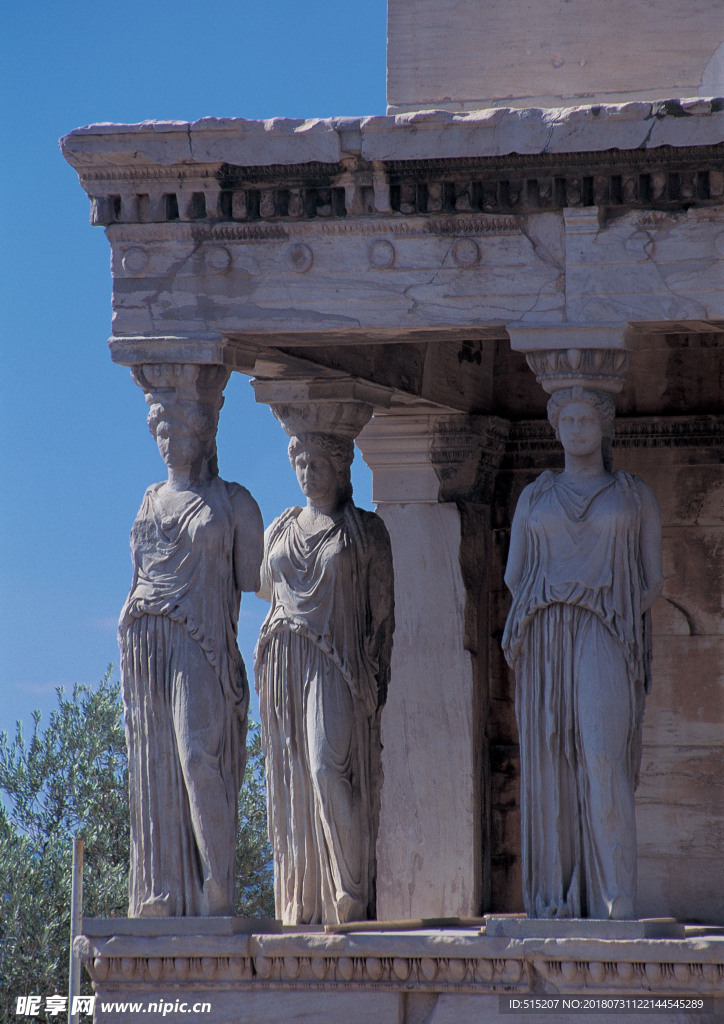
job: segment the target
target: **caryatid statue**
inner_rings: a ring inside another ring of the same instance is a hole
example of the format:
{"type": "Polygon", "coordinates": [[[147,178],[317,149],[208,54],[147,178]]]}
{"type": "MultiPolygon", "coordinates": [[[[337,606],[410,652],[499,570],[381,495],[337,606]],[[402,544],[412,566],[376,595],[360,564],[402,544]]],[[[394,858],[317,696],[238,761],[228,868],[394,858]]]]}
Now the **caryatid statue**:
{"type": "Polygon", "coordinates": [[[578,386],[554,391],[547,413],[566,454],[563,472],[545,472],[523,491],[515,511],[505,581],[514,596],[503,639],[504,652],[516,675],[516,710],[520,742],[523,882],[524,905],[529,917],[633,918],[636,883],[636,834],[633,794],[638,781],[645,693],[650,687],[650,609],[663,589],[660,512],[652,490],[639,478],[621,470],[612,473],[607,459],[615,412],[612,394],[578,386]]]}
{"type": "Polygon", "coordinates": [[[319,922],[336,923],[374,918],[377,832],[381,781],[380,714],[387,694],[393,630],[393,582],[390,540],[380,517],[353,505],[350,469],[353,458],[353,439],[373,412],[370,406],[329,402],[320,407],[273,404],[273,411],[291,437],[288,454],[307,502],[304,507],[288,508],[266,531],[260,595],[272,603],[261,630],[255,660],[266,765],[270,837],[273,846],[276,914],[286,924],[319,922]]]}
{"type": "Polygon", "coordinates": [[[168,471],[168,479],[148,487],[131,532],[133,580],[119,623],[125,725],[129,756],[129,796],[131,820],[130,917],[233,914],[238,797],[244,775],[249,689],[236,638],[241,591],[257,591],[263,547],[263,524],[257,504],[245,488],[218,477],[215,437],[223,389],[229,374],[221,365],[149,364],[132,371],[150,406],[148,422],[168,471]]]}

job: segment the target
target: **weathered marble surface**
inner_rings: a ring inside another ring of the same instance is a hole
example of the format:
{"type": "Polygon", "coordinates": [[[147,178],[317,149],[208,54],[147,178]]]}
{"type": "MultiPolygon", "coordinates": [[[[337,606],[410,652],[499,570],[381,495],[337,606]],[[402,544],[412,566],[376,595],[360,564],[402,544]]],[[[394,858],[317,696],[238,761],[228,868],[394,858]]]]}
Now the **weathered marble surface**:
{"type": "Polygon", "coordinates": [[[542,213],[504,219],[478,214],[464,224],[442,218],[439,236],[414,221],[402,230],[399,221],[377,219],[369,234],[364,225],[349,223],[344,231],[312,223],[272,231],[231,228],[229,240],[219,230],[166,225],[113,226],[108,229],[112,249],[114,337],[212,333],[263,335],[273,345],[275,331],[299,342],[312,332],[411,331],[448,327],[598,323],[724,320],[724,284],[718,265],[724,230],[724,218],[715,210],[671,211],[644,223],[639,212],[629,212],[602,226],[596,207],[568,213],[542,213]],[[450,234],[473,241],[482,255],[476,264],[460,268],[452,259],[450,234]],[[371,263],[370,250],[375,237],[394,245],[394,264],[381,270],[371,263]],[[290,267],[288,256],[301,241],[312,253],[311,269],[301,274],[290,267]],[[202,258],[222,240],[229,264],[221,273],[210,269],[202,258]],[[127,270],[122,263],[129,250],[140,247],[149,257],[142,274],[127,270]]]}
{"type": "Polygon", "coordinates": [[[545,473],[523,491],[513,521],[506,582],[514,598],[503,639],[504,652],[516,675],[516,705],[521,757],[521,814],[524,906],[530,917],[634,918],[637,849],[633,792],[638,782],[645,692],[650,688],[650,623],[644,618],[663,588],[660,517],[654,493],[640,480],[619,471],[613,475],[603,465],[602,442],[613,433],[614,399],[600,392],[576,388],[556,391],[549,404],[549,416],[565,451],[565,471],[559,474],[545,473]]]}
{"type": "Polygon", "coordinates": [[[396,630],[391,669],[394,682],[383,720],[383,765],[385,770],[378,849],[378,915],[380,919],[428,918],[455,915],[475,916],[488,901],[490,849],[488,829],[486,724],[487,702],[487,649],[480,643],[481,623],[485,622],[489,484],[504,446],[505,424],[493,417],[393,412],[376,415],[359,436],[358,444],[373,473],[373,498],[390,534],[395,564],[396,630]]]}
{"type": "Polygon", "coordinates": [[[663,104],[641,103],[546,110],[480,110],[459,115],[437,111],[406,115],[320,121],[209,119],[191,123],[92,126],[67,135],[61,145],[92,201],[93,221],[108,226],[114,282],[113,352],[133,338],[235,336],[272,345],[318,337],[398,340],[406,334],[471,328],[502,331],[505,325],[531,324],[724,321],[724,285],[717,268],[724,236],[721,204],[724,182],[715,151],[724,138],[724,114],[714,102],[696,99],[663,104]],[[423,182],[424,208],[418,208],[418,182],[423,182]],[[496,170],[484,170],[494,160],[503,161],[496,170]]]}
{"type": "Polygon", "coordinates": [[[245,487],[219,479],[216,461],[215,436],[223,386],[229,374],[221,366],[175,365],[140,366],[134,373],[150,404],[149,424],[169,473],[168,480],[148,488],[131,533],[134,578],[119,624],[125,726],[129,753],[129,797],[131,821],[130,916],[137,917],[220,915],[234,912],[237,801],[245,770],[248,684],[236,637],[241,592],[258,589],[263,529],[259,508],[245,487]]]}
{"type": "Polygon", "coordinates": [[[128,172],[148,162],[164,167],[222,162],[249,167],[313,162],[336,163],[344,156],[358,154],[367,160],[448,158],[549,152],[602,151],[615,147],[626,149],[667,145],[713,145],[721,142],[724,115],[710,99],[686,98],[673,101],[675,109],[669,112],[666,104],[646,101],[525,108],[480,108],[464,113],[449,113],[441,109],[399,115],[300,120],[281,118],[259,121],[237,118],[204,118],[194,122],[172,121],[148,121],[137,124],[98,124],[76,129],[61,140],[62,155],[83,175],[93,170],[128,172]]]}
{"type": "Polygon", "coordinates": [[[673,918],[656,918],[623,920],[579,918],[532,919],[522,915],[485,915],[484,934],[489,937],[505,937],[509,939],[590,939],[599,941],[686,938],[686,926],[673,918]]]}
{"type": "MultiPolygon", "coordinates": [[[[179,1000],[211,1002],[210,1024],[339,1024],[339,1020],[379,1024],[475,1024],[498,1015],[500,994],[582,997],[602,993],[611,998],[682,995],[724,1001],[724,939],[712,935],[679,939],[604,940],[587,938],[545,939],[492,938],[465,929],[393,933],[252,935],[151,937],[114,935],[111,920],[104,935],[82,936],[76,944],[91,973],[97,993],[105,1000],[154,1000],[159,992],[172,991],[179,1000]]],[[[97,1004],[97,1024],[116,1024],[122,1016],[110,1009],[101,1015],[97,1004]]],[[[692,1019],[690,1014],[657,1013],[655,1018],[667,1024],[692,1019]]],[[[531,1014],[506,1014],[505,1020],[523,1024],[531,1014]]],[[[601,1014],[576,1014],[577,1019],[598,1023],[601,1014]]],[[[651,1013],[626,1019],[651,1020],[651,1013]]]]}
{"type": "Polygon", "coordinates": [[[717,884],[724,840],[724,760],[720,738],[724,716],[724,648],[722,602],[724,589],[724,469],[721,462],[721,430],[712,432],[713,448],[702,445],[694,428],[688,437],[685,431],[668,450],[649,446],[620,453],[628,469],[644,477],[660,498],[663,526],[664,593],[652,610],[653,654],[652,671],[654,685],[647,701],[641,781],[637,794],[637,821],[639,841],[639,913],[668,913],[688,920],[721,921],[723,912],[721,886],[717,884]]]}
{"type": "Polygon", "coordinates": [[[396,597],[396,634],[391,667],[394,685],[383,722],[383,763],[385,771],[378,850],[378,917],[390,920],[478,913],[481,899],[480,884],[481,779],[476,771],[475,680],[471,654],[463,648],[466,594],[460,564],[461,526],[459,513],[454,504],[411,503],[402,505],[382,504],[378,509],[389,531],[395,555],[396,597]]]}
{"type": "MultiPolygon", "coordinates": [[[[675,398],[693,407],[716,408],[720,374],[715,367],[698,380],[690,379],[679,357],[682,350],[665,346],[661,336],[641,337],[641,348],[631,353],[629,380],[617,401],[628,409],[629,419],[617,415],[614,464],[644,478],[657,495],[663,520],[664,592],[652,609],[652,689],[647,697],[640,782],[636,795],[638,850],[637,912],[643,916],[671,915],[683,920],[721,922],[724,911],[719,875],[724,831],[724,761],[721,750],[721,725],[724,715],[724,652],[718,608],[724,588],[724,471],[721,464],[722,421],[718,416],[668,417],[645,415],[675,398]]],[[[507,545],[505,530],[523,486],[556,458],[554,436],[524,424],[513,433],[517,440],[498,478],[496,488],[494,538],[491,548],[491,633],[492,637],[490,731],[493,820],[493,887],[498,911],[521,911],[518,736],[513,701],[516,684],[499,648],[510,597],[501,588],[507,545]]],[[[698,352],[702,360],[711,349],[698,352]]]]}
{"type": "Polygon", "coordinates": [[[322,407],[325,423],[315,407],[276,403],[272,408],[291,436],[288,455],[308,504],[286,510],[266,531],[260,594],[272,604],[261,630],[255,658],[267,776],[269,827],[274,856],[276,916],[287,924],[362,920],[375,915],[376,847],[381,783],[380,717],[387,695],[394,620],[393,568],[388,534],[380,517],[353,506],[350,476],[354,437],[371,413],[370,406],[330,402],[322,407]]]}
{"type": "Polygon", "coordinates": [[[724,90],[723,28],[721,5],[715,0],[689,0],[685,6],[674,0],[658,0],[654,16],[647,0],[610,0],[605,4],[576,0],[536,0],[524,6],[503,0],[462,0],[453,7],[430,0],[390,0],[388,7],[388,110],[393,111],[440,107],[450,110],[466,110],[486,106],[557,106],[563,101],[608,102],[626,98],[662,98],[686,95],[721,95],[724,90]]]}

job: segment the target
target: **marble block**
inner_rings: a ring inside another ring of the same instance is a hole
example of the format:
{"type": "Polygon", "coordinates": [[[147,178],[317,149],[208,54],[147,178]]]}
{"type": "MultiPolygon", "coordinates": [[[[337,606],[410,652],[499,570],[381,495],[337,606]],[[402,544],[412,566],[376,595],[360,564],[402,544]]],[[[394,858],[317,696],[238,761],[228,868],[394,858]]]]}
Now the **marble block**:
{"type": "Polygon", "coordinates": [[[534,0],[525,4],[502,0],[463,0],[452,5],[430,0],[390,0],[388,7],[388,112],[436,108],[463,110],[478,106],[553,106],[585,96],[593,101],[627,98],[664,98],[676,95],[720,95],[724,80],[724,24],[719,0],[657,0],[654,17],[650,0],[609,0],[605,3],[593,3],[588,0],[534,0]]]}
{"type": "Polygon", "coordinates": [[[653,918],[634,920],[608,920],[588,918],[548,919],[532,919],[522,915],[486,915],[484,933],[491,937],[504,937],[513,939],[534,938],[571,938],[613,940],[668,938],[685,938],[685,926],[672,918],[653,918]]]}

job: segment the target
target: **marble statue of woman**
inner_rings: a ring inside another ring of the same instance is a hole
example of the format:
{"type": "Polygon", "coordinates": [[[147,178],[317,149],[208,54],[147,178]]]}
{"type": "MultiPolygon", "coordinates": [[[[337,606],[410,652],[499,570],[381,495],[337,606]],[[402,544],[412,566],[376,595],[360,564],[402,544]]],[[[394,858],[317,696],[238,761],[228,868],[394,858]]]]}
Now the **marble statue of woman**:
{"type": "Polygon", "coordinates": [[[289,456],[307,500],[306,507],[289,508],[266,530],[261,595],[272,602],[256,650],[256,676],[266,760],[270,835],[273,848],[276,915],[285,923],[341,923],[375,916],[375,852],[381,779],[379,716],[387,691],[393,627],[393,586],[390,541],[381,518],[352,504],[350,474],[353,451],[352,438],[312,432],[291,437],[289,456]]]}
{"type": "Polygon", "coordinates": [[[524,489],[515,512],[505,581],[514,596],[503,639],[504,652],[516,675],[516,710],[520,740],[523,880],[524,904],[529,917],[633,918],[636,881],[636,835],[634,800],[641,754],[641,730],[645,696],[650,684],[650,609],[662,590],[660,515],[652,490],[640,479],[621,470],[609,472],[606,450],[613,432],[614,404],[611,395],[578,387],[557,391],[549,401],[549,418],[565,451],[565,471],[546,472],[524,489]]]}
{"type": "Polygon", "coordinates": [[[129,753],[129,789],[131,824],[130,917],[233,914],[238,796],[245,771],[248,685],[236,638],[241,591],[258,590],[264,530],[258,506],[245,488],[219,479],[215,453],[215,432],[221,400],[219,388],[216,402],[149,394],[149,425],[168,469],[168,480],[148,487],[131,532],[133,582],[120,618],[119,635],[126,735],[129,753]]]}

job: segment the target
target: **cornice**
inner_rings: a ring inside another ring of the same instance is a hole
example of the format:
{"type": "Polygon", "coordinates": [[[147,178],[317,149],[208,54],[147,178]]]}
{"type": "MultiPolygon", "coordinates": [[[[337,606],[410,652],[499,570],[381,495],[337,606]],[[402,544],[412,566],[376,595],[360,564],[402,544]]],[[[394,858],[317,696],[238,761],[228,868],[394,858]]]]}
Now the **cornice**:
{"type": "Polygon", "coordinates": [[[435,110],[400,116],[298,121],[279,119],[266,122],[212,118],[193,123],[147,123],[140,125],[97,125],[75,131],[60,141],[63,154],[75,169],[93,204],[95,224],[197,220],[228,221],[307,219],[319,216],[436,215],[501,214],[584,206],[672,210],[720,202],[724,196],[724,104],[721,100],[695,99],[544,110],[494,109],[455,114],[435,110]],[[145,203],[141,212],[133,202],[139,195],[145,203]]]}

